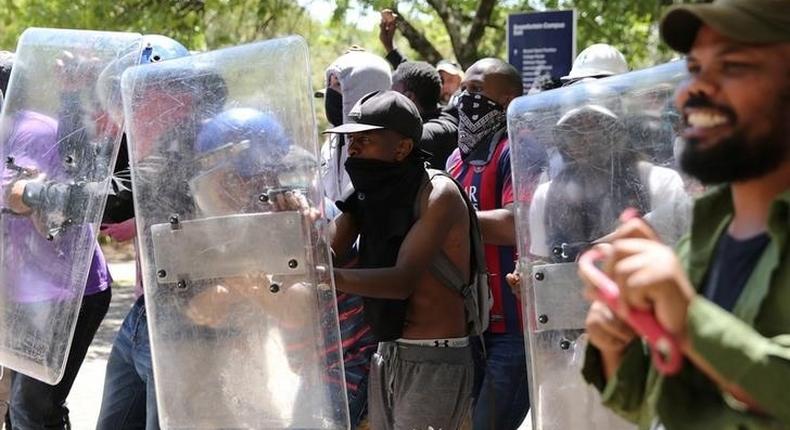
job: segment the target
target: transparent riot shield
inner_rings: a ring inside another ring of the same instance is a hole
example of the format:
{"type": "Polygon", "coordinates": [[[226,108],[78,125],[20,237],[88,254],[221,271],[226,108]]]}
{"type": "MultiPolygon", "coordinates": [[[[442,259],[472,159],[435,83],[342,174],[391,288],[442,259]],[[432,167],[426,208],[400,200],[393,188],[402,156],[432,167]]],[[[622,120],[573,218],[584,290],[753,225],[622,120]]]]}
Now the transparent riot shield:
{"type": "Polygon", "coordinates": [[[589,305],[583,297],[583,286],[577,275],[576,258],[595,241],[615,230],[621,211],[634,207],[656,230],[666,243],[673,243],[685,232],[690,219],[690,191],[694,187],[677,172],[674,157],[678,116],[672,103],[673,88],[685,77],[685,66],[681,61],[648,69],[519,98],[511,106],[508,113],[514,187],[516,195],[516,220],[525,312],[525,334],[531,390],[533,428],[537,430],[572,429],[608,430],[634,428],[602,406],[598,392],[583,380],[581,373],[586,347],[584,323],[589,305]]]}
{"type": "Polygon", "coordinates": [[[28,29],[20,38],[0,121],[0,139],[2,150],[2,193],[0,273],[0,364],[51,384],[57,383],[62,376],[86,285],[94,289],[98,287],[91,278],[102,262],[96,251],[97,236],[123,128],[120,118],[109,114],[122,106],[119,84],[114,91],[100,92],[96,85],[107,68],[114,70],[117,79],[125,67],[136,64],[141,48],[141,36],[137,34],[45,29],[28,29]]]}
{"type": "Polygon", "coordinates": [[[322,191],[319,180],[317,133],[313,110],[307,47],[303,39],[292,37],[246,45],[129,69],[122,82],[132,169],[136,216],[160,423],[163,428],[297,428],[301,429],[348,428],[348,418],[335,295],[331,276],[329,247],[325,239],[322,191]]]}

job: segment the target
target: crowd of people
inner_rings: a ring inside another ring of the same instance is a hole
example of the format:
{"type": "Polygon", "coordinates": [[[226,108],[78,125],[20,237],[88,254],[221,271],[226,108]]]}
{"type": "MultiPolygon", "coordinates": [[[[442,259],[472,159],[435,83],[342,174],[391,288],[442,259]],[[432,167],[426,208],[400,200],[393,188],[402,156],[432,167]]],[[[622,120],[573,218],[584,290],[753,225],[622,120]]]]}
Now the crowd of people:
{"type": "MultiPolygon", "coordinates": [[[[406,59],[393,43],[398,16],[383,11],[380,32],[385,58],[355,45],[326,67],[324,88],[314,94],[330,124],[319,153],[321,201],[312,201],[308,191],[286,187],[276,164],[311,158],[298,152],[276,117],[253,109],[224,107],[230,95],[220,76],[201,70],[184,83],[184,95],[199,83],[206,98],[175,100],[193,110],[171,121],[196,126],[187,131],[157,130],[150,118],[182,112],[157,92],[178,92],[169,79],[135,87],[146,114],[127,118],[127,132],[115,162],[115,177],[129,176],[130,165],[155,171],[132,149],[141,138],[169,144],[170,163],[191,163],[192,177],[168,188],[138,180],[136,189],[116,184],[103,213],[103,232],[117,241],[137,240],[138,252],[153,240],[138,233],[141,204],[175,213],[180,204],[204,218],[255,212],[258,196],[269,212],[298,211],[311,222],[322,223],[331,252],[343,371],[342,384],[351,429],[516,429],[532,415],[556,381],[530,372],[550,367],[537,350],[528,352],[530,329],[541,316],[526,313],[531,272],[516,261],[575,268],[577,259],[591,248],[604,255],[603,270],[619,288],[620,307],[609,307],[598,293],[599,278],[586,269],[578,270],[590,304],[584,327],[566,327],[583,349],[584,365],[572,372],[600,393],[591,407],[610,410],[642,429],[760,429],[790,427],[790,313],[790,216],[790,2],[786,0],[717,0],[710,4],[675,6],[660,23],[662,41],[685,58],[688,75],[677,88],[657,87],[672,102],[626,116],[618,93],[600,94],[599,80],[628,73],[627,59],[613,45],[593,44],[579,54],[569,74],[558,79],[544,77],[525,90],[520,72],[500,58],[482,58],[464,69],[450,60],[434,64],[406,59]],[[632,317],[634,310],[649,313],[676,342],[685,364],[679,374],[665,375],[656,367],[632,317]],[[563,107],[546,128],[552,145],[543,145],[534,122],[523,133],[508,122],[508,107],[537,94],[563,107]],[[685,191],[693,179],[706,190],[693,204],[685,191]],[[266,196],[247,189],[265,181],[281,191],[266,196]],[[231,153],[230,173],[208,164],[231,153]],[[527,163],[515,161],[510,149],[529,147],[527,163]],[[583,95],[570,104],[558,98],[577,90],[583,95]],[[617,219],[626,210],[634,210],[640,217],[617,219]],[[226,148],[229,132],[239,148],[226,148]],[[157,197],[142,204],[140,195],[157,197]],[[649,144],[663,141],[661,152],[649,144]]],[[[19,110],[2,141],[8,160],[3,175],[4,211],[13,215],[14,229],[3,237],[18,251],[23,245],[43,250],[53,242],[35,214],[51,200],[76,198],[75,184],[58,184],[59,157],[71,157],[80,135],[73,124],[74,92],[62,91],[58,118],[19,110]],[[16,172],[23,168],[50,173],[43,178],[16,172]]],[[[55,386],[7,369],[2,379],[10,383],[5,424],[8,429],[70,428],[66,399],[110,301],[112,279],[100,247],[95,248],[63,377],[55,386]]],[[[114,340],[105,375],[98,429],[159,429],[156,385],[181,371],[154,375],[146,305],[142,275],[138,269],[135,301],[114,340]]],[[[266,317],[313,325],[322,316],[289,314],[292,309],[322,311],[305,282],[276,283],[275,282],[209,285],[191,299],[176,331],[198,325],[215,338],[222,329],[241,338],[230,319],[236,307],[254,301],[266,317]],[[262,283],[269,292],[288,287],[297,303],[276,304],[259,294],[262,283]]],[[[181,71],[164,67],[169,61],[191,55],[179,42],[160,36],[144,36],[143,62],[162,75],[181,71]]],[[[240,413],[220,402],[222,387],[209,387],[199,398],[208,400],[183,415],[240,413]]],[[[0,52],[0,89],[5,98],[14,55],[0,52]]],[[[193,364],[199,373],[218,372],[219,361],[201,357],[193,364]]],[[[298,374],[302,351],[289,347],[288,365],[298,374]]],[[[17,298],[58,288],[37,285],[10,295],[17,298]]],[[[294,408],[321,403],[300,391],[294,408]]],[[[25,310],[51,298],[29,296],[25,310]]],[[[549,430],[552,422],[538,415],[533,422],[549,430]]],[[[25,282],[44,284],[34,273],[25,282]]],[[[303,428],[296,418],[289,428],[303,428]]]]}

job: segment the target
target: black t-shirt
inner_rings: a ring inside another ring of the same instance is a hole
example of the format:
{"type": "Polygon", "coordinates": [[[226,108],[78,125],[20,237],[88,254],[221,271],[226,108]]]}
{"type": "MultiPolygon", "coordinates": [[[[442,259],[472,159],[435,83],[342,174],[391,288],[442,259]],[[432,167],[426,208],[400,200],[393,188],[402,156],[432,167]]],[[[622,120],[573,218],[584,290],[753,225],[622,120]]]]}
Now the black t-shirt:
{"type": "Polygon", "coordinates": [[[458,136],[458,119],[449,112],[436,110],[434,113],[426,114],[423,118],[423,131],[420,144],[420,148],[432,154],[428,161],[432,169],[445,170],[447,160],[457,146],[458,136]]]}
{"type": "Polygon", "coordinates": [[[703,291],[706,298],[728,311],[732,311],[749,278],[770,240],[767,232],[745,240],[738,240],[725,233],[719,240],[703,291]]]}

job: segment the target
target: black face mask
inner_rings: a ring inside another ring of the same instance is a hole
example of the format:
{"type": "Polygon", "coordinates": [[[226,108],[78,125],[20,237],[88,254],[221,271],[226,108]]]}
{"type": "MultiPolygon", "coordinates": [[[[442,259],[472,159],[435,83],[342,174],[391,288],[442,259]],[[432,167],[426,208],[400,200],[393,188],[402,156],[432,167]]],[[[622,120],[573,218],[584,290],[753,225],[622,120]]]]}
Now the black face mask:
{"type": "Polygon", "coordinates": [[[328,122],[336,127],[343,124],[343,98],[341,93],[331,88],[327,88],[324,98],[325,111],[328,122]]]}
{"type": "Polygon", "coordinates": [[[345,168],[348,173],[355,190],[373,196],[389,196],[391,191],[401,190],[410,183],[414,182],[419,179],[419,174],[424,170],[420,161],[411,157],[401,162],[390,162],[372,159],[366,159],[350,157],[345,161],[345,168]]]}
{"type": "Polygon", "coordinates": [[[489,143],[494,134],[506,128],[506,114],[504,109],[497,103],[481,94],[472,94],[465,91],[460,95],[458,102],[459,123],[458,134],[458,146],[463,155],[468,155],[479,145],[489,143]]]}

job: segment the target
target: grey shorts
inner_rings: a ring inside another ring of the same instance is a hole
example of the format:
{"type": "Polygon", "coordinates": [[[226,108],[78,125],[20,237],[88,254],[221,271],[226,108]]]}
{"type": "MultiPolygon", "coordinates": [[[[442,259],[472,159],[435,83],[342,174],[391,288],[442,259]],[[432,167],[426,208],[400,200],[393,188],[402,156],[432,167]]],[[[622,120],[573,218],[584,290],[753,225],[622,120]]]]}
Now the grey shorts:
{"type": "Polygon", "coordinates": [[[378,351],[372,358],[368,391],[369,420],[372,429],[381,430],[454,430],[458,429],[471,411],[474,371],[471,346],[455,347],[413,345],[394,342],[379,343],[378,351]]]}

